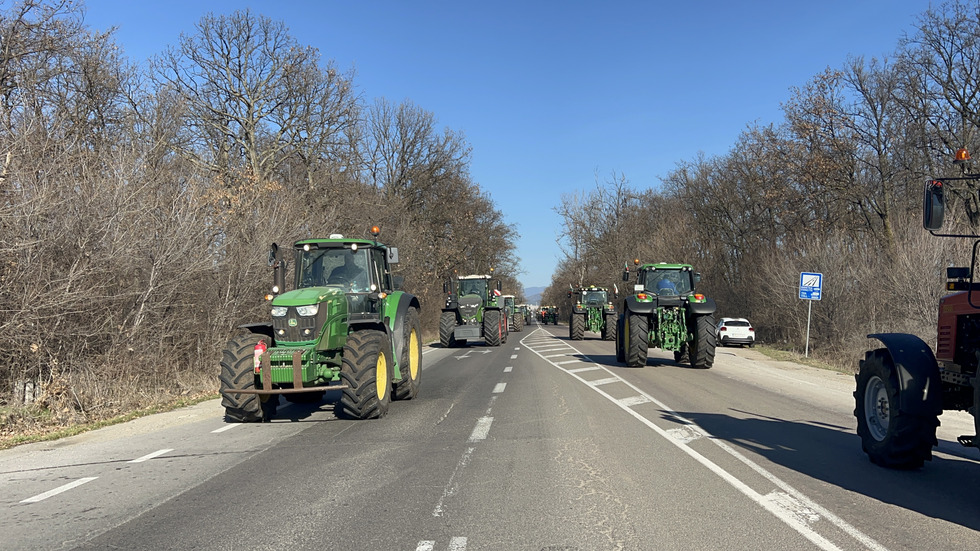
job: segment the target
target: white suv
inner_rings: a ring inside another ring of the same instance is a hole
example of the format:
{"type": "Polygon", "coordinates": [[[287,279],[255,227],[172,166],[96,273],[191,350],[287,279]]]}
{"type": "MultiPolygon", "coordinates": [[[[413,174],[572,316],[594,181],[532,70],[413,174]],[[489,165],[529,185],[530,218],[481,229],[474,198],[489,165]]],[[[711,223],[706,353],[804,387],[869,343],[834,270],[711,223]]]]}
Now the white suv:
{"type": "Polygon", "coordinates": [[[748,320],[743,318],[729,318],[721,318],[717,325],[716,331],[717,339],[717,343],[722,346],[726,346],[734,344],[753,346],[755,339],[754,329],[748,320]]]}

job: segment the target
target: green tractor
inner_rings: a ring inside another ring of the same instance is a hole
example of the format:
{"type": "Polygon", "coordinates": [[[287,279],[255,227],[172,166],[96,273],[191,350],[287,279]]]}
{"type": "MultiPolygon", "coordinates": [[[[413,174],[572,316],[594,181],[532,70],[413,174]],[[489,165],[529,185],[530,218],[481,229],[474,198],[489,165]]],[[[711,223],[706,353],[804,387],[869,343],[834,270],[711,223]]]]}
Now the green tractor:
{"type": "MultiPolygon", "coordinates": [[[[716,341],[714,314],[716,307],[714,300],[695,292],[695,284],[700,281],[700,274],[694,272],[692,266],[687,264],[645,264],[641,266],[636,259],[637,277],[633,294],[625,298],[618,322],[616,344],[617,361],[626,363],[629,367],[640,367],[646,364],[648,347],[655,347],[674,352],[674,361],[679,362],[687,355],[691,366],[699,368],[710,368],[714,361],[716,341]]],[[[629,281],[629,267],[623,271],[623,281],[629,281]]]]}
{"type": "Polygon", "coordinates": [[[317,403],[328,390],[342,390],[337,412],[342,416],[359,419],[380,418],[387,414],[391,399],[414,399],[419,391],[422,368],[420,304],[416,297],[400,289],[404,279],[391,274],[390,265],[398,262],[397,250],[378,243],[379,228],[374,226],[371,239],[349,239],[341,235],[297,241],[294,245],[294,289],[284,293],[287,263],[277,244],[272,245],[269,256],[274,282],[271,295],[271,321],[239,326],[249,332],[232,338],[224,349],[220,365],[220,390],[227,420],[235,422],[268,421],[275,415],[280,395],[294,403],[317,403]]]}
{"type": "Polygon", "coordinates": [[[515,303],[515,295],[502,295],[504,307],[504,315],[508,322],[508,331],[522,332],[524,323],[524,316],[521,310],[515,303]]]}
{"type": "Polygon", "coordinates": [[[545,325],[549,323],[556,325],[558,324],[558,310],[557,306],[552,305],[550,306],[545,306],[541,307],[540,313],[541,323],[545,325]]]}
{"type": "Polygon", "coordinates": [[[531,306],[526,304],[521,304],[523,305],[519,305],[520,311],[523,317],[523,325],[527,326],[531,324],[534,319],[534,315],[531,306]]]}
{"type": "MultiPolygon", "coordinates": [[[[569,320],[569,339],[574,340],[582,340],[586,330],[600,334],[603,340],[615,340],[617,333],[617,323],[615,306],[609,299],[608,289],[593,286],[587,287],[581,287],[577,289],[571,289],[568,293],[568,298],[574,298],[572,309],[569,320]]],[[[613,297],[618,295],[617,289],[613,297]]]]}
{"type": "Polygon", "coordinates": [[[440,318],[440,342],[443,347],[456,347],[465,345],[468,340],[481,339],[489,346],[499,346],[507,340],[508,325],[500,298],[500,280],[493,280],[491,275],[454,276],[444,284],[444,291],[448,296],[440,318]]]}

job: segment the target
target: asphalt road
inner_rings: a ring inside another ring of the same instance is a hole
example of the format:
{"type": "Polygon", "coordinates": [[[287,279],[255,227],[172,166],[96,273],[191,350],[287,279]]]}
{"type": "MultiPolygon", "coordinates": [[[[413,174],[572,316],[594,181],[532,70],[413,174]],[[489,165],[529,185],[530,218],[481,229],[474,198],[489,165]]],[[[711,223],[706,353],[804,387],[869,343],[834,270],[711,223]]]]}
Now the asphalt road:
{"type": "Polygon", "coordinates": [[[526,550],[871,549],[877,550],[976,549],[980,546],[980,453],[955,444],[956,435],[972,433],[972,421],[966,414],[944,413],[935,459],[919,471],[892,471],[873,466],[861,451],[853,414],[853,377],[767,359],[751,349],[719,348],[713,369],[699,370],[675,364],[670,354],[652,350],[644,368],[625,368],[616,363],[612,344],[589,332],[584,341],[568,341],[566,327],[533,325],[498,347],[426,348],[421,392],[417,400],[393,403],[386,419],[350,422],[333,416],[335,395],[316,405],[284,405],[274,423],[226,424],[217,400],[70,438],[0,451],[0,549],[161,549],[526,550]]]}

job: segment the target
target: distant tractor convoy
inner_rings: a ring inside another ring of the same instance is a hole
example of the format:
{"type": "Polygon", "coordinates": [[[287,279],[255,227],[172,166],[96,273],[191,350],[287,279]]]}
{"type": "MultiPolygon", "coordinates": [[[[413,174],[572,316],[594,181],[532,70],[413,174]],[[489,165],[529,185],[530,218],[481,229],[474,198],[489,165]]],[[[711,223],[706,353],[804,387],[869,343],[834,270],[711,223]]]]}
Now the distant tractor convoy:
{"type": "Polygon", "coordinates": [[[573,299],[573,308],[569,318],[569,339],[574,340],[582,340],[586,330],[600,334],[603,340],[616,340],[616,333],[617,315],[614,305],[609,299],[607,289],[594,286],[573,289],[568,292],[568,297],[573,299]]]}
{"type": "MultiPolygon", "coordinates": [[[[634,260],[637,266],[634,293],[624,299],[616,335],[616,359],[631,367],[645,366],[647,360],[648,346],[674,352],[674,360],[680,362],[686,355],[691,366],[699,368],[710,368],[714,361],[716,341],[715,324],[713,315],[716,309],[714,301],[695,291],[695,285],[701,278],[689,264],[639,264],[639,260],[634,260]]],[[[623,281],[630,281],[628,266],[623,273],[623,281]]]]}
{"type": "Polygon", "coordinates": [[[453,276],[443,285],[447,298],[440,317],[440,344],[444,347],[464,346],[470,340],[483,340],[487,346],[499,346],[507,340],[508,324],[500,297],[501,283],[490,275],[453,276]]]}
{"type": "Polygon", "coordinates": [[[419,300],[401,289],[402,278],[391,274],[390,265],[398,262],[397,250],[376,241],[380,231],[375,225],[371,231],[372,239],[351,239],[335,233],[328,238],[300,240],[293,245],[294,290],[285,291],[286,258],[275,243],[268,254],[274,281],[269,312],[271,320],[239,326],[248,332],[233,338],[224,349],[220,365],[220,389],[227,420],[237,422],[268,421],[275,415],[280,395],[292,402],[318,402],[327,390],[342,390],[338,410],[341,415],[359,419],[380,418],[388,413],[390,400],[416,398],[420,388],[422,352],[419,300]]]}
{"type": "Polygon", "coordinates": [[[558,310],[557,306],[542,306],[540,310],[540,322],[545,325],[549,323],[556,325],[558,324],[558,310]]]}
{"type": "Polygon", "coordinates": [[[940,415],[945,410],[969,411],[974,416],[974,434],[959,436],[958,441],[965,447],[980,447],[980,377],[977,370],[980,357],[980,282],[976,281],[977,258],[980,253],[980,234],[939,233],[943,225],[947,197],[950,193],[975,194],[980,174],[967,174],[969,155],[965,148],[956,152],[956,161],[963,169],[963,176],[927,181],[924,188],[923,227],[937,237],[975,239],[970,267],[948,267],[946,289],[953,292],[941,298],[938,306],[937,345],[935,354],[925,342],[915,335],[896,333],[868,334],[885,346],[867,351],[856,376],[855,414],[862,447],[872,462],[885,467],[904,469],[917,468],[932,457],[932,447],[938,444],[936,434],[940,415]],[[962,189],[956,189],[959,181],[970,182],[962,189]]]}

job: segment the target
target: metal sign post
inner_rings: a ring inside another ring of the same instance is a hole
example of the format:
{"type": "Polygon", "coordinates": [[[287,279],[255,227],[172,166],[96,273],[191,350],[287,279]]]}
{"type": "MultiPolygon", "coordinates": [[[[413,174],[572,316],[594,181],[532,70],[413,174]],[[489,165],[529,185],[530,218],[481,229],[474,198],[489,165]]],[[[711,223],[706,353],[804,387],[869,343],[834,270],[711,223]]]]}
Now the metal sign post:
{"type": "Polygon", "coordinates": [[[806,332],[805,357],[808,357],[808,351],[812,305],[812,301],[821,299],[823,277],[822,273],[812,273],[802,272],[800,275],[799,294],[799,298],[805,300],[809,300],[808,306],[807,327],[806,332]]]}

